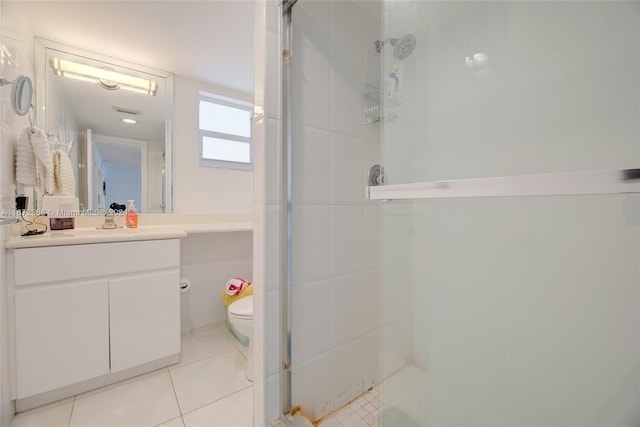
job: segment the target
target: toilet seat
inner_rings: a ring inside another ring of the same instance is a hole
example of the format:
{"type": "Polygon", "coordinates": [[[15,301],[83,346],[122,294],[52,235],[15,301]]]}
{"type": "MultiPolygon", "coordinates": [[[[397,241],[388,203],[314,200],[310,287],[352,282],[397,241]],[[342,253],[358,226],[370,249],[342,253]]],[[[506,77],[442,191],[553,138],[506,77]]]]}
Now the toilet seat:
{"type": "Polygon", "coordinates": [[[237,318],[253,318],[253,295],[248,296],[238,300],[229,305],[228,310],[229,316],[237,318]]]}

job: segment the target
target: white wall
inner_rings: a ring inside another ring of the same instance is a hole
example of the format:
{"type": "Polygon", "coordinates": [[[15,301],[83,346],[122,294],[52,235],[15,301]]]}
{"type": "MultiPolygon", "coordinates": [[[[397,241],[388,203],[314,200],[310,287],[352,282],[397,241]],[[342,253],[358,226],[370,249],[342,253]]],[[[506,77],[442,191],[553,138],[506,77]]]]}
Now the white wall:
{"type": "Polygon", "coordinates": [[[128,206],[128,200],[133,200],[138,209],[142,209],[142,182],[141,169],[140,165],[136,165],[113,162],[103,162],[104,174],[104,179],[106,183],[106,187],[105,206],[108,207],[114,202],[128,206]]]}
{"type": "MultiPolygon", "coordinates": [[[[0,29],[1,41],[9,50],[13,57],[13,62],[0,63],[0,74],[10,80],[21,74],[25,74],[33,78],[31,34],[31,30],[22,13],[19,3],[4,1],[0,1],[0,14],[1,22],[0,29]]],[[[11,107],[11,86],[0,87],[0,110],[2,125],[0,129],[0,209],[11,209],[15,207],[14,163],[14,146],[18,133],[28,125],[28,118],[16,116],[11,107]]],[[[10,373],[9,368],[8,311],[7,279],[6,272],[6,256],[4,250],[0,250],[0,426],[7,427],[13,415],[14,410],[10,394],[9,383],[10,373]]],[[[0,241],[4,241],[4,228],[0,226],[0,241]]]]}
{"type": "Polygon", "coordinates": [[[379,206],[364,199],[369,167],[379,161],[379,125],[367,127],[363,124],[363,109],[372,103],[362,95],[365,83],[375,83],[379,62],[373,46],[379,35],[379,19],[368,13],[355,2],[304,1],[294,6],[293,84],[293,180],[293,322],[292,327],[293,405],[300,405],[308,417],[317,419],[341,407],[378,382],[378,346],[380,334],[378,318],[379,206]]]}
{"type": "Polygon", "coordinates": [[[253,172],[219,168],[203,167],[199,165],[199,129],[198,125],[199,91],[204,91],[245,101],[253,102],[250,94],[239,93],[180,76],[175,76],[174,83],[173,175],[173,196],[174,212],[248,213],[252,211],[253,189],[253,172]]]}
{"type": "Polygon", "coordinates": [[[215,323],[224,321],[226,314],[220,298],[220,292],[225,289],[226,282],[232,277],[242,277],[252,281],[252,232],[234,232],[232,233],[198,234],[192,234],[181,241],[181,276],[189,280],[192,285],[191,290],[181,294],[181,325],[182,331],[188,331],[215,323]]]}
{"type": "MultiPolygon", "coordinates": [[[[513,426],[518,425],[593,425],[628,426],[640,423],[640,371],[639,285],[640,224],[635,213],[640,199],[637,195],[455,199],[389,203],[384,209],[384,320],[403,317],[392,308],[411,302],[411,318],[393,334],[385,334],[385,349],[410,355],[410,362],[426,370],[385,385],[384,406],[398,406],[421,425],[513,426]]],[[[638,120],[640,108],[639,4],[603,2],[474,2],[470,3],[388,2],[387,38],[413,33],[418,41],[413,55],[406,60],[403,103],[389,109],[399,118],[385,127],[385,165],[390,183],[579,170],[636,167],[640,152],[638,120]],[[465,57],[480,52],[488,54],[491,69],[465,68],[465,57]]],[[[394,59],[385,51],[388,69],[394,59]]]]}
{"type": "Polygon", "coordinates": [[[280,220],[281,187],[280,136],[281,119],[280,102],[280,90],[281,68],[279,35],[280,27],[280,9],[278,0],[270,0],[266,2],[256,2],[254,45],[255,92],[254,103],[257,112],[264,112],[263,117],[257,116],[253,123],[254,197],[253,269],[254,275],[254,349],[255,359],[254,396],[254,424],[259,425],[263,422],[267,423],[279,417],[281,409],[281,372],[282,360],[280,352],[281,347],[280,304],[283,282],[280,270],[280,239],[281,235],[280,220]]]}

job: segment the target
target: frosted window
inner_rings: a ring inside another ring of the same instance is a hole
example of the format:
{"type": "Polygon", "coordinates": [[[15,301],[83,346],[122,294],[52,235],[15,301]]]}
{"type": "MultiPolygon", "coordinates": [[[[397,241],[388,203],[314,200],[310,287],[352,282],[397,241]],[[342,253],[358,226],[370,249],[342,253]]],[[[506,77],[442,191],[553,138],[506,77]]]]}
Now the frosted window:
{"type": "Polygon", "coordinates": [[[247,137],[251,137],[251,114],[249,110],[216,103],[205,100],[200,100],[199,117],[199,129],[215,132],[247,137]]]}
{"type": "Polygon", "coordinates": [[[200,155],[200,166],[206,166],[245,169],[251,169],[252,117],[252,107],[241,101],[236,101],[229,99],[221,99],[201,93],[199,103],[199,128],[201,148],[200,155]]]}
{"type": "Polygon", "coordinates": [[[202,159],[216,160],[245,163],[250,163],[250,143],[223,139],[204,136],[202,141],[203,147],[203,152],[202,159]]]}

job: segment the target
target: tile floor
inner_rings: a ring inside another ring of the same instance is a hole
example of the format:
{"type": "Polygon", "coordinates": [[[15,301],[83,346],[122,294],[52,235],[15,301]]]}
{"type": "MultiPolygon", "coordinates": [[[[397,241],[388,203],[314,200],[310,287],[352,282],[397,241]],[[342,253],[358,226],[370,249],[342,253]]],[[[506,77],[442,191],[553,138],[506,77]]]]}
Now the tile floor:
{"type": "Polygon", "coordinates": [[[320,427],[371,427],[378,426],[379,412],[381,393],[379,387],[376,386],[348,404],[348,405],[320,420],[317,425],[320,427]]]}
{"type": "Polygon", "coordinates": [[[246,365],[246,348],[232,337],[225,325],[221,323],[182,336],[182,355],[180,363],[38,408],[17,414],[9,427],[197,427],[252,427],[253,397],[252,383],[244,377],[246,365]]]}

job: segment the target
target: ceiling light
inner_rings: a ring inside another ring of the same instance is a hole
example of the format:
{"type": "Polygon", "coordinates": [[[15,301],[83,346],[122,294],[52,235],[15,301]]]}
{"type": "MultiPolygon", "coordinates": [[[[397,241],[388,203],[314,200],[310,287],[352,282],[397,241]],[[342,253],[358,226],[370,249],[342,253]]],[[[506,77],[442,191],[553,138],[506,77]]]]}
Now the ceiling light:
{"type": "Polygon", "coordinates": [[[130,124],[136,124],[137,122],[136,120],[128,118],[124,118],[121,120],[125,123],[130,124]]]}
{"type": "Polygon", "coordinates": [[[155,96],[158,89],[158,83],[150,80],[124,74],[108,69],[100,68],[78,63],[62,59],[51,57],[49,63],[55,75],[62,76],[98,84],[103,87],[113,90],[120,88],[131,91],[155,96]]]}

